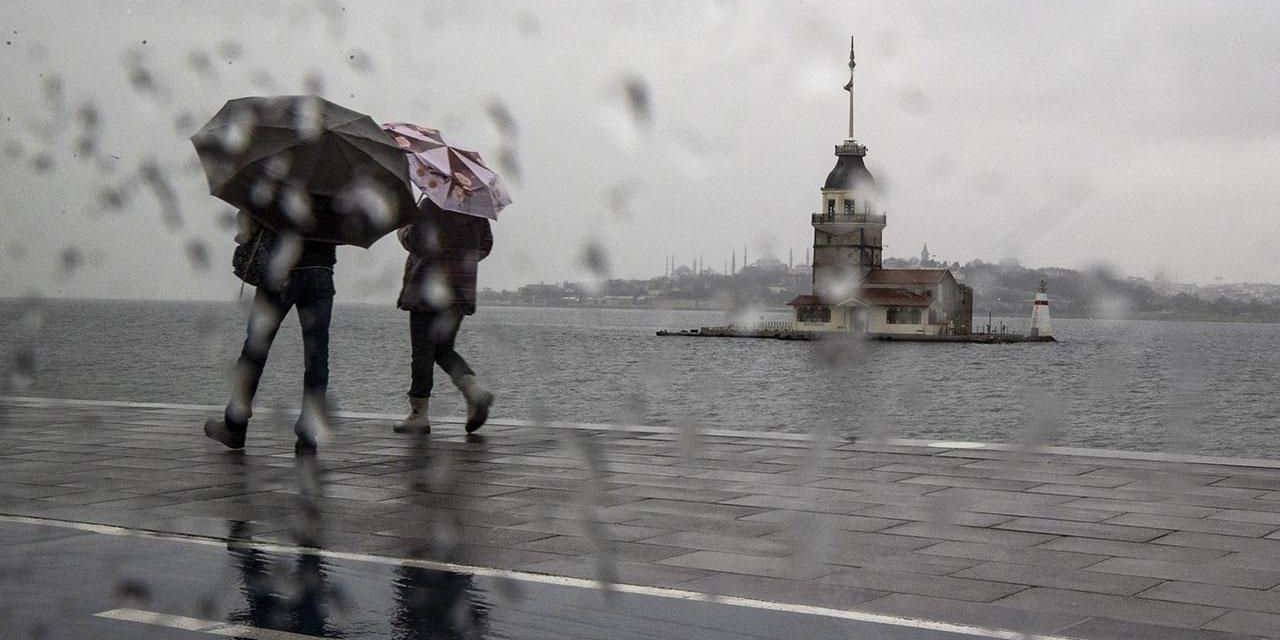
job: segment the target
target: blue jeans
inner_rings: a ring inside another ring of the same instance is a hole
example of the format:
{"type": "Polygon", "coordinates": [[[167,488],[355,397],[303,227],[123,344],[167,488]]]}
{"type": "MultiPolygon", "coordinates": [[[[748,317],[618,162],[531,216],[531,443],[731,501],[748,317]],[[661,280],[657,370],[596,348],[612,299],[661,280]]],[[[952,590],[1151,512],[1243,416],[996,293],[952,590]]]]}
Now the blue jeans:
{"type": "Polygon", "coordinates": [[[279,292],[257,288],[246,332],[246,338],[236,366],[236,376],[233,400],[228,406],[225,417],[230,428],[243,428],[259,384],[271,346],[281,324],[291,308],[296,306],[301,327],[304,350],[304,407],[309,405],[323,407],[327,391],[329,334],[334,294],[332,270],[317,267],[296,269],[291,272],[288,286],[279,292]]]}
{"type": "Polygon", "coordinates": [[[473,375],[474,371],[454,348],[454,342],[464,316],[458,309],[450,309],[432,312],[410,311],[411,363],[411,384],[408,396],[424,399],[432,394],[434,365],[438,364],[456,383],[462,375],[473,375]]]}

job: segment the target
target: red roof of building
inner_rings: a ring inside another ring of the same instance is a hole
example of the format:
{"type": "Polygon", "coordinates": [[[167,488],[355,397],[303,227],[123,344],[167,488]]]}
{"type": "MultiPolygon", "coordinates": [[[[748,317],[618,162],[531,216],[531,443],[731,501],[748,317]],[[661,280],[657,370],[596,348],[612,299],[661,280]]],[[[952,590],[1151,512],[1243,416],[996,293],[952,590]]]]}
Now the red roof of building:
{"type": "Polygon", "coordinates": [[[827,304],[818,296],[807,294],[802,294],[787,303],[788,306],[803,306],[820,305],[827,304]]]}
{"type": "Polygon", "coordinates": [[[926,307],[931,304],[933,298],[904,289],[874,289],[862,288],[852,300],[841,303],[860,302],[867,305],[882,306],[915,306],[926,307]]]}
{"type": "Polygon", "coordinates": [[[872,269],[863,280],[863,285],[917,285],[934,284],[940,282],[949,271],[945,269],[872,269]]]}

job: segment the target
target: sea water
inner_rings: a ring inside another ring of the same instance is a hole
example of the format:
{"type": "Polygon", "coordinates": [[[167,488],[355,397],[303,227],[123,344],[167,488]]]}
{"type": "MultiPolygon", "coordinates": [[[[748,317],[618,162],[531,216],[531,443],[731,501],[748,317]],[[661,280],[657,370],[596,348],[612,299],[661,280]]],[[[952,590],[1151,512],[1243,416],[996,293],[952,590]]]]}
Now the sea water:
{"type": "MultiPolygon", "coordinates": [[[[1046,444],[1253,457],[1280,457],[1273,444],[1280,419],[1280,325],[1154,321],[1054,319],[1057,343],[997,345],[863,342],[856,340],[802,342],[719,338],[655,337],[655,331],[728,323],[720,312],[581,308],[484,307],[463,322],[457,348],[497,396],[493,418],[636,424],[814,433],[835,437],[900,437],[1042,445],[1046,444]]],[[[242,342],[247,308],[230,303],[53,300],[0,300],[0,342],[6,395],[220,405],[227,400],[231,367],[242,342]]],[[[339,410],[402,413],[409,372],[408,315],[388,305],[337,304],[331,325],[330,392],[339,410]]],[[[260,389],[258,406],[297,407],[301,397],[302,349],[296,314],[290,314],[276,339],[260,389]]],[[[437,369],[431,414],[460,416],[465,406],[445,375],[437,369]]]]}

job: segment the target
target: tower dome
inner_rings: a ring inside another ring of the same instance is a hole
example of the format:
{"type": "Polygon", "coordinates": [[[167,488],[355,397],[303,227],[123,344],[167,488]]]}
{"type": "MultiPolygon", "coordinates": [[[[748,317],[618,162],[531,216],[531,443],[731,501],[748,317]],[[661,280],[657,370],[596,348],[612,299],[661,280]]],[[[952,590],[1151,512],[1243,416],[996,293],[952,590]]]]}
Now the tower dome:
{"type": "Polygon", "coordinates": [[[865,165],[864,160],[866,153],[866,147],[852,141],[846,141],[836,147],[837,163],[829,173],[822,188],[823,191],[859,191],[867,193],[874,193],[878,191],[875,179],[865,165]]]}

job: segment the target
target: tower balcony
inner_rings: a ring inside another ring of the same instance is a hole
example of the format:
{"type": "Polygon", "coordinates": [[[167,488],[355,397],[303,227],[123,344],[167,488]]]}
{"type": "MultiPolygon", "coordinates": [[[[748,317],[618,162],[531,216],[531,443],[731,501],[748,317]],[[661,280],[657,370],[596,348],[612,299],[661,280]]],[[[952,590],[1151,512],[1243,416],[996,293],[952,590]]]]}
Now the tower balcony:
{"type": "Polygon", "coordinates": [[[842,155],[863,156],[867,155],[867,150],[866,146],[859,143],[855,140],[847,139],[835,147],[835,154],[838,156],[842,155]]]}
{"type": "Polygon", "coordinates": [[[824,225],[846,225],[867,224],[886,225],[886,218],[884,214],[878,215],[867,213],[841,212],[829,212],[825,213],[811,213],[811,224],[815,226],[824,225]]]}

